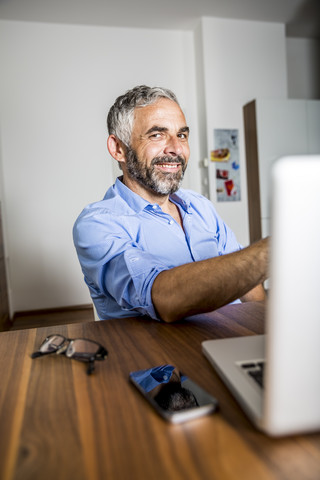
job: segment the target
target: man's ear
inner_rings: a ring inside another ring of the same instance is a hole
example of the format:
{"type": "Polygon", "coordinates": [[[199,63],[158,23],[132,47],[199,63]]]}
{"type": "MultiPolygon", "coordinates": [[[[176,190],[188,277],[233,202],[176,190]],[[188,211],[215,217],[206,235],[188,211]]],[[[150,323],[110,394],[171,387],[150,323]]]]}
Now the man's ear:
{"type": "Polygon", "coordinates": [[[111,156],[120,163],[125,163],[126,155],[126,150],[124,145],[115,135],[111,134],[108,138],[107,143],[108,150],[111,156]]]}

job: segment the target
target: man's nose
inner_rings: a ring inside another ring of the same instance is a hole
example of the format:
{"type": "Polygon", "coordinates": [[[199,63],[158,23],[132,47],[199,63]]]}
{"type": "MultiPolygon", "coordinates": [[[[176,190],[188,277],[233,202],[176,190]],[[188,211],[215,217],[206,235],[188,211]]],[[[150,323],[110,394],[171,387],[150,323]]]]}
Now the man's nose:
{"type": "Polygon", "coordinates": [[[181,154],[183,150],[180,139],[176,137],[170,136],[167,141],[165,146],[164,153],[168,155],[176,156],[181,155],[181,154]]]}

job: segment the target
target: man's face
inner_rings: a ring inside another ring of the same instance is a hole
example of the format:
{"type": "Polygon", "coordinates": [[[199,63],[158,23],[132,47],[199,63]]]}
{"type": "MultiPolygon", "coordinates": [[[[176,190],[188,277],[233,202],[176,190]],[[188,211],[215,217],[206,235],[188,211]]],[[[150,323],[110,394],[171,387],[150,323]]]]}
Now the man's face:
{"type": "Polygon", "coordinates": [[[179,106],[169,99],[161,98],[151,106],[135,108],[133,127],[131,139],[131,147],[126,154],[126,170],[130,181],[149,191],[161,195],[167,195],[173,193],[180,187],[189,157],[189,146],[188,141],[189,129],[186,125],[185,118],[179,106]]]}

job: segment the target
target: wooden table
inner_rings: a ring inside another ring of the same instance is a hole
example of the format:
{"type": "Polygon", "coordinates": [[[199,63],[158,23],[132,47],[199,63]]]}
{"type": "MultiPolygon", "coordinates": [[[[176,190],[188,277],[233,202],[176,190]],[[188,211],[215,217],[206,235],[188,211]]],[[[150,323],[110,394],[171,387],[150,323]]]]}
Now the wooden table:
{"type": "Polygon", "coordinates": [[[263,333],[264,305],[252,303],[225,307],[213,313],[169,325],[145,319],[126,319],[6,332],[0,334],[0,476],[1,480],[22,479],[129,480],[159,479],[163,480],[232,479],[303,479],[320,480],[320,433],[279,439],[272,439],[257,431],[249,422],[201,352],[201,342],[205,339],[263,333]],[[171,425],[162,420],[128,381],[129,371],[155,366],[164,363],[173,363],[220,400],[220,410],[216,413],[181,425],[171,425]],[[91,376],[86,375],[85,364],[54,355],[31,360],[30,355],[49,333],[60,333],[71,338],[86,337],[100,342],[110,351],[106,361],[96,363],[95,373],[91,376]]]}

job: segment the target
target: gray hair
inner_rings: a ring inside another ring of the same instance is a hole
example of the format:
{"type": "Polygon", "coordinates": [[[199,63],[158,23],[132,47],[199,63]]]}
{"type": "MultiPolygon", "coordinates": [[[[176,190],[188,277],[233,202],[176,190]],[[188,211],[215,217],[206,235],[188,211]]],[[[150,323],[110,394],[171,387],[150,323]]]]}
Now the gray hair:
{"type": "Polygon", "coordinates": [[[112,107],[110,108],[107,119],[107,123],[109,135],[114,134],[126,147],[130,147],[130,143],[133,125],[134,109],[138,107],[145,107],[155,102],[160,98],[167,98],[175,102],[179,105],[177,98],[173,92],[168,89],[157,87],[150,87],[142,85],[129,90],[123,95],[118,97],[112,107]]]}

